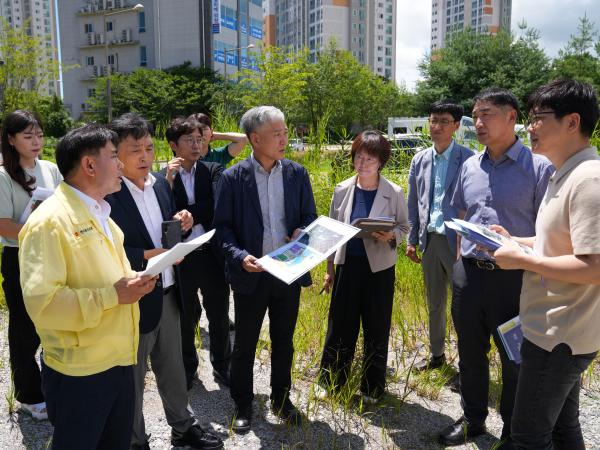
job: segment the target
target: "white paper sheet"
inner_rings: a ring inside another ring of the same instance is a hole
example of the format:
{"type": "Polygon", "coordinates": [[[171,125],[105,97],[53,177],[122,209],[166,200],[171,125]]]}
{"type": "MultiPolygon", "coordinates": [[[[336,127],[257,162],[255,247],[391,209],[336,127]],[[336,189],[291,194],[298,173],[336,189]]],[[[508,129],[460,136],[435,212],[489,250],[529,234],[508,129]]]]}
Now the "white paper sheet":
{"type": "Polygon", "coordinates": [[[140,273],[140,275],[158,275],[197,248],[206,243],[213,237],[215,231],[214,229],[190,241],[178,243],[168,251],[149,259],[146,270],[140,273]]]}

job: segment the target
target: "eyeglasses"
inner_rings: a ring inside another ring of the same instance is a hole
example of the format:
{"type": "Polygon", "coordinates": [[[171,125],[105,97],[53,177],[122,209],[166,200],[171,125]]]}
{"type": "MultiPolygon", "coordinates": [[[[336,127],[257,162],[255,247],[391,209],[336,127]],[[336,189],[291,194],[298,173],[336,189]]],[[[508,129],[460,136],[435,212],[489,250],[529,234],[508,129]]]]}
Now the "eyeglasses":
{"type": "Polygon", "coordinates": [[[452,123],[453,123],[457,122],[455,120],[441,119],[428,119],[428,123],[433,126],[437,126],[438,125],[442,127],[445,127],[452,123]]]}
{"type": "Polygon", "coordinates": [[[192,146],[195,144],[199,146],[203,144],[206,140],[202,137],[197,138],[189,137],[185,137],[180,139],[180,141],[190,146],[192,146]]]}
{"type": "Polygon", "coordinates": [[[557,113],[556,112],[552,110],[548,110],[550,111],[541,111],[533,113],[528,116],[527,125],[527,127],[531,126],[535,126],[541,121],[542,121],[544,115],[553,114],[557,113]]]}

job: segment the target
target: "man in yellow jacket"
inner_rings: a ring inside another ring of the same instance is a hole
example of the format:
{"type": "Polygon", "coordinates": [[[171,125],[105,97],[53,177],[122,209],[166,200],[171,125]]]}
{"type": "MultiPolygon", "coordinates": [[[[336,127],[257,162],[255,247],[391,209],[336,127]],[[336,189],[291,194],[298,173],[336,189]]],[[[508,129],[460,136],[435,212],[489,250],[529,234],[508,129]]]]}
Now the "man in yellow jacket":
{"type": "Polygon", "coordinates": [[[58,142],[56,154],[57,164],[65,181],[59,185],[55,193],[34,211],[19,234],[21,281],[25,305],[40,337],[43,349],[42,362],[42,385],[46,398],[49,419],[54,426],[52,449],[128,449],[132,430],[134,392],[132,367],[135,363],[138,344],[139,299],[152,290],[156,281],[156,277],[140,276],[132,270],[124,251],[122,232],[109,217],[110,207],[103,197],[120,189],[122,165],[117,158],[113,132],[104,127],[93,124],[71,131],[58,142]]]}

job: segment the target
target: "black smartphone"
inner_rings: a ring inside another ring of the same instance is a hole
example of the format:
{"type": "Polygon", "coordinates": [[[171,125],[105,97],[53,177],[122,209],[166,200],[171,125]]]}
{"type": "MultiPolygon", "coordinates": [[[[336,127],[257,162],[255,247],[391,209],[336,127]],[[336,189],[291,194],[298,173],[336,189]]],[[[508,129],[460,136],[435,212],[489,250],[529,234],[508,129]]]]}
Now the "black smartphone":
{"type": "Polygon", "coordinates": [[[167,221],[163,221],[161,226],[162,232],[161,243],[162,241],[162,247],[166,249],[170,249],[178,243],[182,241],[182,236],[181,221],[177,220],[171,220],[167,221]]]}

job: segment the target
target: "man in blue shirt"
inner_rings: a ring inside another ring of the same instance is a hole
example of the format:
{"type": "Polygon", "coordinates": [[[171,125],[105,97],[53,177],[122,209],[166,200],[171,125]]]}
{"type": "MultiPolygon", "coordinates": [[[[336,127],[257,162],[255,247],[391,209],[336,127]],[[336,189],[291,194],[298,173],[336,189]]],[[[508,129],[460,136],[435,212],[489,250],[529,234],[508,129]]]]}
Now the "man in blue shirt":
{"type": "Polygon", "coordinates": [[[409,175],[409,184],[408,205],[411,228],[408,238],[406,254],[414,263],[422,263],[429,315],[429,332],[431,357],[422,360],[413,366],[415,370],[421,371],[439,368],[445,363],[444,344],[446,333],[446,307],[448,286],[451,280],[453,263],[456,259],[456,233],[444,226],[444,222],[458,216],[457,210],[450,206],[451,197],[464,162],[473,155],[472,151],[456,143],[453,139],[453,134],[459,127],[464,111],[463,107],[450,101],[437,101],[431,105],[429,116],[430,133],[433,143],[432,147],[416,154],[411,163],[409,175]],[[422,262],[417,253],[417,246],[422,250],[422,262]]]}
{"type": "MultiPolygon", "coordinates": [[[[519,368],[517,364],[509,360],[497,332],[498,326],[518,315],[523,270],[502,270],[485,251],[480,250],[470,241],[463,239],[460,245],[460,256],[453,268],[453,284],[452,315],[458,339],[461,402],[464,414],[457,422],[441,431],[439,441],[445,445],[458,445],[485,432],[485,422],[488,412],[489,364],[490,336],[493,336],[501,358],[503,384],[500,402],[500,414],[504,423],[501,438],[508,440],[519,368]]],[[[517,117],[518,102],[514,94],[504,89],[491,88],[476,95],[473,113],[478,140],[487,147],[483,152],[465,161],[450,204],[459,211],[459,217],[478,225],[502,224],[512,235],[529,236],[534,234],[537,212],[553,168],[545,157],[532,154],[513,133],[517,117]]]]}

